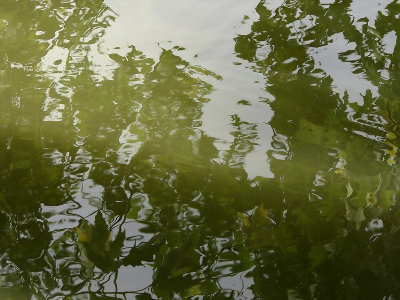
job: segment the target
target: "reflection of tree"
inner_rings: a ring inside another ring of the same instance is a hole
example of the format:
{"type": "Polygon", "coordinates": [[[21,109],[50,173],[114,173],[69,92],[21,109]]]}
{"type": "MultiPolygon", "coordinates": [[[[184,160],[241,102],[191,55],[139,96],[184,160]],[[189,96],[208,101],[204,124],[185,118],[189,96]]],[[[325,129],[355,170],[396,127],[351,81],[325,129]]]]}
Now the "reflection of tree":
{"type": "MultiPolygon", "coordinates": [[[[1,173],[0,187],[1,221],[1,298],[10,296],[23,299],[30,297],[29,294],[46,295],[51,291],[57,289],[64,271],[75,272],[71,262],[64,261],[56,267],[53,249],[57,250],[55,245],[62,245],[68,234],[64,235],[59,242],[54,243],[58,233],[50,231],[46,215],[42,211],[42,206],[55,207],[70,200],[68,183],[63,176],[64,168],[62,162],[69,150],[67,145],[69,141],[66,137],[61,141],[55,128],[43,121],[43,105],[47,99],[55,96],[50,83],[45,74],[39,72],[41,60],[57,43],[57,39],[65,31],[74,31],[70,28],[71,18],[68,9],[92,19],[91,25],[99,33],[104,26],[98,22],[104,13],[104,4],[100,1],[94,1],[81,8],[71,0],[69,8],[52,6],[50,1],[27,1],[18,4],[11,1],[2,1],[0,19],[1,23],[0,30],[1,47],[0,52],[0,87],[1,99],[0,122],[2,131],[0,139],[1,147],[0,157],[1,173]]],[[[55,252],[66,257],[71,252],[67,242],[55,252]]],[[[90,27],[78,37],[82,39],[92,34],[90,27]]],[[[77,282],[66,282],[65,286],[73,290],[77,282]]],[[[70,45],[69,52],[76,50],[77,45],[70,45]]],[[[81,40],[80,47],[85,43],[81,40]]]]}
{"type": "MultiPolygon", "coordinates": [[[[398,193],[397,142],[397,90],[398,86],[396,68],[397,44],[392,54],[384,52],[382,37],[389,32],[395,32],[398,44],[398,20],[394,17],[398,12],[398,4],[394,1],[385,8],[385,13],[378,12],[376,20],[361,19],[354,21],[349,12],[351,1],[323,5],[318,2],[307,3],[298,1],[288,1],[272,15],[261,0],[256,9],[260,19],[253,23],[251,33],[236,38],[236,49],[238,56],[253,63],[253,69],[264,74],[267,81],[267,90],[274,98],[270,105],[275,114],[270,123],[275,132],[273,144],[274,150],[269,153],[271,168],[282,191],[282,202],[264,203],[263,209],[272,206],[265,214],[264,222],[277,211],[285,211],[284,218],[278,217],[275,221],[271,241],[256,247],[256,266],[252,273],[254,281],[253,289],[260,297],[281,299],[289,297],[310,298],[381,298],[392,293],[398,294],[398,272],[391,267],[399,244],[395,241],[397,222],[393,218],[397,210],[394,204],[398,193]],[[356,47],[339,55],[339,59],[352,65],[355,73],[360,73],[379,89],[379,97],[373,97],[370,90],[363,95],[364,104],[349,103],[347,94],[342,98],[333,91],[331,78],[315,66],[314,49],[328,44],[335,34],[342,34],[347,43],[356,47]],[[296,30],[302,24],[301,32],[296,30]]],[[[245,219],[243,224],[254,232],[256,228],[245,219]]],[[[250,235],[249,244],[254,244],[250,235]]],[[[263,235],[266,242],[267,231],[263,235]]]]}
{"type": "Polygon", "coordinates": [[[53,1],[28,1],[17,6],[7,0],[1,13],[0,38],[9,42],[0,45],[0,124],[2,131],[0,135],[0,241],[1,287],[0,296],[20,292],[22,298],[34,294],[39,298],[85,294],[123,298],[125,291],[108,292],[105,285],[118,279],[120,268],[152,267],[153,279],[150,288],[130,292],[146,299],[152,294],[161,299],[184,298],[200,295],[223,299],[240,298],[240,292],[222,288],[220,280],[239,275],[250,280],[254,298],[286,299],[291,298],[380,298],[398,292],[398,211],[396,201],[398,191],[397,144],[398,52],[385,53],[380,38],[392,30],[398,35],[397,2],[387,5],[385,14],[379,14],[372,28],[365,20],[354,21],[349,13],[350,1],[323,5],[314,1],[289,1],[273,15],[260,3],[255,9],[261,18],[253,24],[251,34],[235,38],[238,56],[252,63],[254,70],[266,76],[268,92],[275,98],[270,104],[275,114],[270,123],[275,133],[268,156],[275,178],[250,180],[244,169],[244,156],[253,150],[257,127],[232,115],[233,142],[224,154],[217,153],[213,138],[200,131],[202,108],[213,88],[204,78],[219,77],[208,70],[189,64],[170,50],[162,50],[158,59],[149,58],[132,46],[108,55],[114,68],[109,80],[98,72],[91,56],[104,30],[113,18],[102,1],[53,1]],[[366,90],[363,104],[350,103],[347,95],[342,97],[333,91],[331,78],[315,66],[312,49],[329,44],[333,35],[340,34],[356,46],[353,50],[340,54],[339,58],[364,75],[379,91],[378,98],[366,90]],[[57,47],[68,51],[67,58],[55,61],[48,74],[38,71],[42,58],[57,47]],[[293,30],[299,18],[308,25],[300,31],[293,30]],[[129,232],[132,223],[139,229],[136,233],[129,232]]]}
{"type": "MultiPolygon", "coordinates": [[[[5,130],[2,136],[2,204],[1,235],[3,255],[1,261],[4,270],[10,270],[3,277],[4,286],[22,286],[22,290],[41,298],[92,292],[105,295],[101,282],[107,282],[110,275],[116,277],[121,266],[136,266],[152,264],[155,271],[152,292],[160,297],[169,298],[176,293],[183,297],[200,294],[212,294],[218,291],[217,276],[223,276],[223,270],[214,270],[213,265],[219,261],[220,244],[214,237],[231,239],[231,228],[235,226],[237,210],[251,209],[246,197],[256,189],[249,186],[246,173],[239,167],[231,169],[215,163],[218,154],[212,139],[200,131],[202,107],[213,87],[200,78],[219,76],[197,66],[191,65],[168,50],[163,50],[157,61],[146,57],[132,46],[125,55],[109,54],[116,67],[111,80],[105,79],[96,72],[90,57],[92,38],[99,38],[97,31],[107,25],[108,16],[101,1],[86,3],[72,1],[62,5],[53,0],[47,7],[31,1],[26,9],[31,25],[18,18],[15,26],[24,30],[15,32],[15,43],[3,48],[4,58],[3,63],[6,74],[2,83],[4,99],[1,103],[1,124],[5,130]],[[53,81],[37,70],[42,58],[56,47],[69,50],[67,60],[56,60],[49,70],[62,75],[53,81]],[[142,242],[138,237],[126,236],[123,229],[130,222],[139,222],[146,237],[142,242]],[[42,33],[28,37],[32,45],[22,57],[14,56],[27,32],[36,29],[42,33]],[[82,219],[81,207],[95,206],[94,210],[100,210],[92,222],[82,219]],[[74,230],[57,226],[55,220],[79,226],[74,230]],[[39,13],[47,29],[35,27],[35,19],[39,13]],[[95,194],[81,192],[87,184],[100,193],[95,194]],[[29,52],[30,48],[41,53],[33,54],[29,52]],[[57,65],[64,65],[62,70],[57,69],[57,65]]],[[[234,151],[243,151],[248,146],[240,144],[240,134],[238,130],[237,144],[229,153],[228,161],[234,165],[242,159],[234,151]]],[[[247,126],[237,120],[237,126],[247,126]]],[[[13,19],[8,17],[9,27],[13,19]]]]}

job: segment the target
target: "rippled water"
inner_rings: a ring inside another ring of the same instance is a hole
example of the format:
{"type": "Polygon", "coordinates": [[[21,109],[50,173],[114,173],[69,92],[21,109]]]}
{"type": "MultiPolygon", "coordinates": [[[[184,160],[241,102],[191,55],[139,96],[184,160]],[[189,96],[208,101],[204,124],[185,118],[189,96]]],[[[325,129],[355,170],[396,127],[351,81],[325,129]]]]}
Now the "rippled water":
{"type": "Polygon", "coordinates": [[[399,135],[400,103],[400,3],[396,0],[301,1],[173,0],[1,0],[0,8],[0,299],[400,299],[399,135]]]}

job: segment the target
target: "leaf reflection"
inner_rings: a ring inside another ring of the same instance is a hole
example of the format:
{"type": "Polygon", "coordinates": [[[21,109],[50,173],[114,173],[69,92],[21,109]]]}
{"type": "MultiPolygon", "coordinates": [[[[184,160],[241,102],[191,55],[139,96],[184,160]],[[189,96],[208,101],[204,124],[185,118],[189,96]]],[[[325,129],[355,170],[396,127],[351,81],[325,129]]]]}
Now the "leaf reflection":
{"type": "Polygon", "coordinates": [[[271,148],[267,153],[273,177],[250,177],[246,171],[246,157],[254,151],[260,136],[260,126],[236,114],[232,114],[230,124],[232,141],[223,150],[216,145],[221,142],[202,130],[204,105],[211,100],[221,76],[183,59],[184,48],[160,49],[159,56],[151,58],[134,46],[102,49],[101,42],[106,30],[118,16],[101,1],[31,1],[19,3],[4,0],[0,5],[0,148],[0,232],[1,298],[74,299],[175,299],[179,298],[232,299],[251,297],[258,299],[382,299],[399,294],[399,216],[398,119],[400,114],[398,14],[400,8],[396,0],[382,7],[374,19],[353,17],[352,5],[357,1],[286,1],[274,10],[268,9],[264,0],[258,3],[249,33],[235,36],[235,55],[265,78],[268,103],[274,114],[269,124],[273,132],[271,148]],[[361,93],[359,101],[320,63],[319,53],[337,41],[344,42],[346,50],[335,53],[337,62],[350,67],[350,73],[371,87],[361,93]],[[383,41],[389,33],[396,37],[394,49],[389,52],[383,41]],[[106,61],[107,69],[97,64],[96,54],[106,61]]]}

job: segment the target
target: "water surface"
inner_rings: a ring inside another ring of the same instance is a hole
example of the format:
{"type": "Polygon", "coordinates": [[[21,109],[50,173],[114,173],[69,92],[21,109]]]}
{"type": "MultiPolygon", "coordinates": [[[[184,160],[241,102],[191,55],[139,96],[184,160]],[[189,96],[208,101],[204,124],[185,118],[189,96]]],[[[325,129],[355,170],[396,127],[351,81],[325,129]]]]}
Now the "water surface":
{"type": "Polygon", "coordinates": [[[24,0],[2,0],[0,8],[0,298],[6,299],[400,299],[399,135],[400,98],[400,2],[384,0],[325,1],[149,0],[24,0]]]}

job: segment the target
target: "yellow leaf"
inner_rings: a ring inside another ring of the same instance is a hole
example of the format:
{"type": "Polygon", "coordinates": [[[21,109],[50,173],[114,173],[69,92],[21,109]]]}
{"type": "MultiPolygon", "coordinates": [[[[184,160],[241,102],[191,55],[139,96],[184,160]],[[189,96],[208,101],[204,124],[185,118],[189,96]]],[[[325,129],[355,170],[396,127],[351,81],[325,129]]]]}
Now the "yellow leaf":
{"type": "Polygon", "coordinates": [[[82,229],[81,229],[78,227],[76,227],[76,231],[78,236],[78,241],[84,243],[89,243],[91,240],[91,232],[90,227],[86,234],[82,229]]]}
{"type": "Polygon", "coordinates": [[[392,132],[388,132],[387,134],[387,138],[391,140],[393,140],[397,138],[396,134],[392,132]]]}
{"type": "Polygon", "coordinates": [[[192,297],[196,295],[200,295],[202,292],[201,293],[201,289],[200,285],[195,285],[189,289],[188,293],[189,295],[187,296],[192,297]]]}

